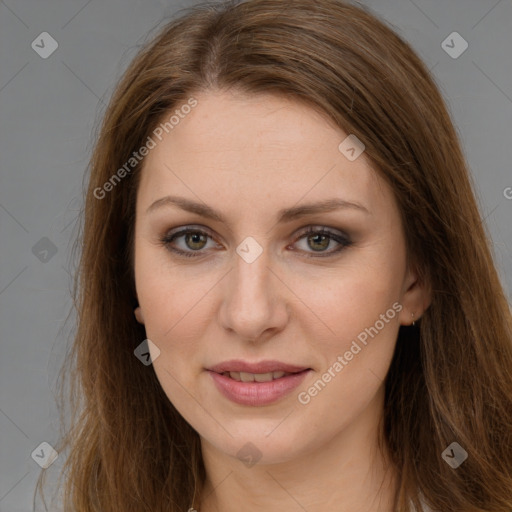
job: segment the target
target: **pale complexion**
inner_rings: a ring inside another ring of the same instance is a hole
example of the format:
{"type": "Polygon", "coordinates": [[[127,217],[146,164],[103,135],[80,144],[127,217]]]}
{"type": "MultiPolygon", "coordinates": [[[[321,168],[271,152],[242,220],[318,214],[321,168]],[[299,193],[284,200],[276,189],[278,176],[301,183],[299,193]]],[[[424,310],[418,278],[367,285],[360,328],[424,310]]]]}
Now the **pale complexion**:
{"type": "Polygon", "coordinates": [[[428,294],[406,262],[406,247],[399,214],[391,189],[372,168],[364,153],[351,162],[337,148],[347,135],[309,106],[273,95],[246,95],[215,91],[194,95],[199,104],[146,156],[137,197],[135,247],[135,279],[140,308],[136,310],[138,320],[145,324],[146,334],[162,352],[152,365],[169,400],[200,435],[208,484],[200,512],[304,511],[391,512],[396,483],[394,473],[377,447],[377,425],[382,415],[385,377],[392,357],[400,324],[409,324],[420,317],[430,302],[428,294]],[[217,390],[206,368],[231,358],[257,362],[269,358],[313,369],[299,388],[273,404],[257,407],[232,403],[217,390]],[[403,307],[306,406],[298,401],[298,393],[311,387],[366,328],[371,326],[397,302],[403,307]],[[360,204],[364,209],[348,207],[277,222],[279,210],[334,198],[360,204]],[[212,207],[225,218],[223,223],[166,203],[147,212],[150,205],[169,194],[212,207]],[[169,245],[198,256],[190,258],[174,254],[160,240],[184,227],[196,228],[210,236],[180,236],[169,245]],[[254,262],[248,264],[235,250],[248,237],[254,238],[264,251],[254,262]],[[302,235],[308,227],[325,228],[352,241],[345,247],[334,239],[302,235]],[[248,468],[236,455],[250,441],[262,456],[256,465],[248,468]]]}

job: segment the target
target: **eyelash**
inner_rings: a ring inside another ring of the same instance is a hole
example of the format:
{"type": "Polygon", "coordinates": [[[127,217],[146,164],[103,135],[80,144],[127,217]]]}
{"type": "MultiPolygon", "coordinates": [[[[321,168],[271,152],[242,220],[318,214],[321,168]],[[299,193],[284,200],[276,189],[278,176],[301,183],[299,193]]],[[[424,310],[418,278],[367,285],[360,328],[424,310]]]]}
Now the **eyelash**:
{"type": "MultiPolygon", "coordinates": [[[[346,248],[351,246],[353,242],[345,236],[343,236],[324,227],[317,229],[310,227],[293,242],[295,243],[303,238],[306,238],[311,235],[323,235],[340,244],[340,246],[336,250],[324,253],[320,252],[315,255],[306,255],[306,257],[315,258],[321,258],[330,257],[336,255],[346,248]]],[[[210,238],[214,239],[209,233],[203,230],[195,228],[186,228],[175,233],[171,233],[167,234],[160,239],[161,244],[170,251],[182,256],[189,258],[200,257],[202,250],[192,251],[185,251],[171,247],[171,243],[176,239],[187,234],[196,234],[205,235],[210,238]]]]}

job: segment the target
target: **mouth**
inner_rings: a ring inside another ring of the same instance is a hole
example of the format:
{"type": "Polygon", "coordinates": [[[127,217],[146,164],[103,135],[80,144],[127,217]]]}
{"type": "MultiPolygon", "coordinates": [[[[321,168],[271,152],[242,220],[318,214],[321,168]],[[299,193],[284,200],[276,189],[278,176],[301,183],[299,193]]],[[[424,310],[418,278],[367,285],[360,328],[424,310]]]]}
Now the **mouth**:
{"type": "Polygon", "coordinates": [[[308,367],[303,367],[275,361],[265,361],[258,363],[251,363],[239,361],[230,361],[213,366],[207,370],[211,376],[217,390],[226,398],[233,402],[241,405],[256,406],[270,405],[283,398],[300,385],[312,369],[308,367]]]}
{"type": "Polygon", "coordinates": [[[241,380],[237,374],[244,375],[264,375],[271,374],[273,378],[274,374],[279,375],[275,378],[281,378],[280,373],[287,374],[291,374],[298,373],[305,370],[312,369],[305,366],[301,366],[274,360],[266,360],[258,362],[250,362],[242,360],[229,360],[210,367],[206,369],[220,374],[229,373],[231,377],[237,380],[241,380]]]}

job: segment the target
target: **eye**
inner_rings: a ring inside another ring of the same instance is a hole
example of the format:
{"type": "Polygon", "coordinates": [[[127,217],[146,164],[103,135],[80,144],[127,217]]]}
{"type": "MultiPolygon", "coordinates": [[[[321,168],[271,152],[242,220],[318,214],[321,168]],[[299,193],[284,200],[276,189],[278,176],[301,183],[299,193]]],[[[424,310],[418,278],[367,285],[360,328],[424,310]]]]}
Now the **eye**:
{"type": "Polygon", "coordinates": [[[200,256],[199,252],[204,248],[209,238],[212,238],[208,232],[195,228],[189,227],[174,233],[167,234],[161,239],[161,243],[169,250],[179,255],[187,257],[195,257],[200,256]],[[173,246],[176,240],[182,238],[186,248],[177,248],[173,246]],[[187,248],[192,250],[188,252],[187,248]]]}
{"type": "Polygon", "coordinates": [[[302,233],[296,241],[296,242],[305,239],[306,245],[318,254],[315,255],[310,253],[306,254],[306,257],[328,257],[336,254],[352,244],[351,240],[346,236],[340,232],[336,232],[324,227],[309,227],[306,231],[302,233]],[[328,251],[324,250],[328,248],[332,241],[336,242],[338,245],[334,250],[328,251]]]}
{"type": "MultiPolygon", "coordinates": [[[[327,257],[338,253],[352,244],[349,238],[340,232],[335,232],[323,227],[310,227],[295,240],[295,244],[305,238],[306,244],[315,254],[306,254],[307,257],[327,257]],[[339,245],[334,250],[325,251],[333,241],[339,245]]],[[[161,244],[169,250],[181,256],[190,257],[198,257],[206,252],[202,250],[206,247],[209,238],[213,241],[213,237],[209,232],[197,228],[189,227],[173,233],[172,231],[161,238],[161,244]],[[176,247],[176,240],[182,239],[182,247],[176,247]]],[[[307,250],[300,249],[307,253],[307,250]]]]}

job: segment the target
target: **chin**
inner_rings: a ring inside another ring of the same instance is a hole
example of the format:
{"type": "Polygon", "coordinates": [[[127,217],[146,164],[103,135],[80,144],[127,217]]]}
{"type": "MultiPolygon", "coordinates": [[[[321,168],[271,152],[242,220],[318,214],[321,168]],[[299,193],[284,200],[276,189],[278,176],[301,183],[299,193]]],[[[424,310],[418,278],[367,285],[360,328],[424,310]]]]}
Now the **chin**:
{"type": "Polygon", "coordinates": [[[217,430],[218,435],[213,437],[209,435],[204,436],[200,431],[200,436],[217,450],[244,463],[249,467],[255,464],[277,464],[289,462],[314,449],[320,441],[317,431],[312,430],[306,423],[296,424],[292,422],[286,425],[289,420],[281,417],[277,419],[238,419],[230,424],[229,432],[231,436],[221,429],[222,433],[217,430]],[[310,439],[304,436],[309,432],[314,436],[310,439]]]}

